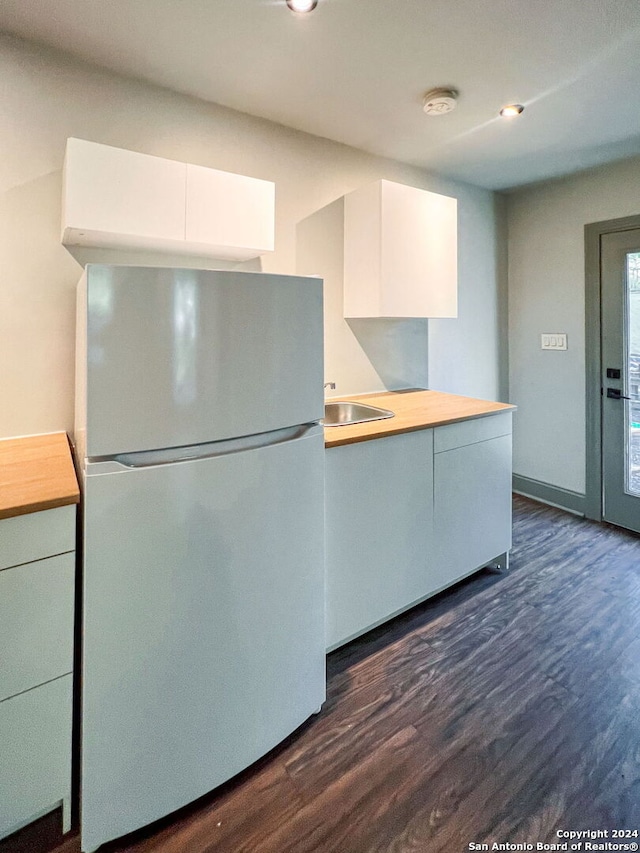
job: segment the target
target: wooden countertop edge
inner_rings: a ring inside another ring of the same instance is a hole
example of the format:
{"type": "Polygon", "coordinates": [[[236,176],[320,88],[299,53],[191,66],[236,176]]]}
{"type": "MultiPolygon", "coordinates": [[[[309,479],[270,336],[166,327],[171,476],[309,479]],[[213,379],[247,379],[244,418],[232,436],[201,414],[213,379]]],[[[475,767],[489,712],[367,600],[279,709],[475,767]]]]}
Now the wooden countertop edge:
{"type": "Polygon", "coordinates": [[[0,440],[0,520],[80,503],[80,494],[66,432],[0,440]]]}
{"type": "Polygon", "coordinates": [[[438,392],[431,392],[417,389],[397,392],[380,392],[376,394],[361,394],[340,398],[334,398],[326,402],[338,402],[342,400],[360,400],[384,408],[393,409],[392,399],[407,398],[411,395],[422,395],[426,399],[422,413],[412,416],[411,421],[404,420],[387,419],[337,427],[324,427],[325,448],[341,446],[437,427],[516,410],[516,405],[500,403],[438,392]],[[471,412],[436,416],[428,414],[429,400],[426,395],[438,401],[444,401],[449,405],[476,404],[476,409],[471,412]]]}
{"type": "Polygon", "coordinates": [[[17,516],[30,514],[59,507],[73,505],[79,503],[79,492],[77,496],[64,496],[59,498],[45,499],[41,501],[27,503],[20,505],[14,505],[0,508],[0,520],[17,516]]]}

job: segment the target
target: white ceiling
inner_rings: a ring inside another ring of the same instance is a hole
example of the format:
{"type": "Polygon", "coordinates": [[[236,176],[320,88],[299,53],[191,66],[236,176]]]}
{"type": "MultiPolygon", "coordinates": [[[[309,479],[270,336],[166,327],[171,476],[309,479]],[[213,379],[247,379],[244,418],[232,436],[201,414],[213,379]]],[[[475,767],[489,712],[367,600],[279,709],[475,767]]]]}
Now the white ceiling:
{"type": "Polygon", "coordinates": [[[1,0],[0,29],[59,48],[94,64],[378,154],[421,166],[486,187],[504,189],[640,153],[640,0],[320,0],[316,11],[306,16],[293,15],[282,0],[1,0]],[[461,92],[456,112],[433,119],[422,113],[422,96],[433,86],[453,86],[461,92]],[[514,102],[526,105],[524,116],[510,121],[496,117],[501,105],[514,102]]]}

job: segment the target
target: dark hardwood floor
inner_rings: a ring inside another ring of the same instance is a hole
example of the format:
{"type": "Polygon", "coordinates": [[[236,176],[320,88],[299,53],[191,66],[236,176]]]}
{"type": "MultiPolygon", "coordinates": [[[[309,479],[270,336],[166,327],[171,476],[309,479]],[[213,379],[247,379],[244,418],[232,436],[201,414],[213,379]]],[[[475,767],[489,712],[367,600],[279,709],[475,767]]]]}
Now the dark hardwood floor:
{"type": "MultiPolygon", "coordinates": [[[[114,853],[436,853],[470,850],[469,843],[560,843],[556,830],[640,830],[640,537],[517,497],[514,501],[514,545],[508,574],[483,572],[328,656],[328,700],[320,713],[266,759],[218,791],[153,830],[103,848],[114,853]]],[[[76,853],[80,845],[72,837],[56,853],[76,853]]],[[[20,853],[5,842],[0,853],[20,853]]]]}

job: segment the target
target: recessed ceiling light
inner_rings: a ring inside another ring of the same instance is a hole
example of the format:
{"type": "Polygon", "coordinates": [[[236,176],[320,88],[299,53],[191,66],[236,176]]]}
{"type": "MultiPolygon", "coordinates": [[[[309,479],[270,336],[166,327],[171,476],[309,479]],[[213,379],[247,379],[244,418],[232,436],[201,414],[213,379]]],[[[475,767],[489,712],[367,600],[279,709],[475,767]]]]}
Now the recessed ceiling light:
{"type": "Polygon", "coordinates": [[[292,11],[304,13],[313,11],[317,7],[318,0],[286,0],[287,5],[292,11]]]}
{"type": "Polygon", "coordinates": [[[524,106],[520,104],[511,104],[503,107],[500,111],[500,115],[503,117],[512,117],[519,116],[524,110],[524,106]]]}
{"type": "Polygon", "coordinates": [[[423,110],[428,115],[444,115],[454,110],[456,106],[458,94],[456,90],[445,88],[436,88],[427,92],[423,100],[423,110]]]}

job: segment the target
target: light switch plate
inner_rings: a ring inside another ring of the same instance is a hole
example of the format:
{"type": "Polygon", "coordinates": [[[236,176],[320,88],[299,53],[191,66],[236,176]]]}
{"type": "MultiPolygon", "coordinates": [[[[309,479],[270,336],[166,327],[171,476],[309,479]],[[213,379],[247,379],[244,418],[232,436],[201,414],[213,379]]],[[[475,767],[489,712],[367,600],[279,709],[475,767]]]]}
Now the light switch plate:
{"type": "Polygon", "coordinates": [[[541,333],[541,350],[567,350],[567,333],[541,333]]]}

